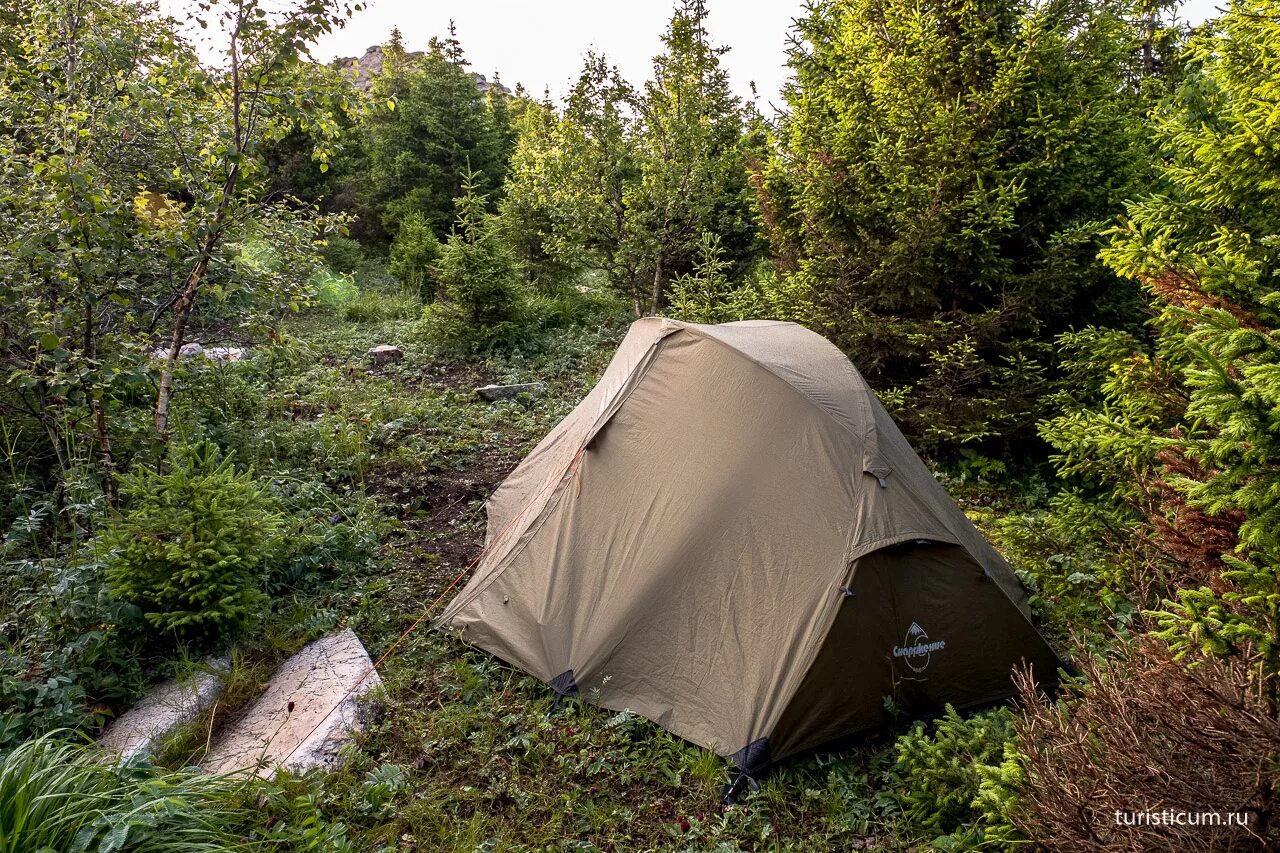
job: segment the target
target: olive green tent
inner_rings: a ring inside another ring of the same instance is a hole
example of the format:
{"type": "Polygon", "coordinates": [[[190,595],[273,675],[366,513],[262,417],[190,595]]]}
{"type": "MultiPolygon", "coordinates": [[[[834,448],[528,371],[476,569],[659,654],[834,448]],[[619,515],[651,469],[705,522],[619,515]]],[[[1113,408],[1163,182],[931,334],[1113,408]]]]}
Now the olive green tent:
{"type": "Polygon", "coordinates": [[[1029,621],[1026,596],[1015,575],[934,479],[846,357],[822,337],[794,324],[764,320],[704,326],[653,317],[634,323],[598,385],[521,463],[489,500],[486,549],[473,577],[437,623],[547,682],[562,695],[579,692],[605,707],[639,713],[687,740],[714,749],[751,775],[784,756],[884,722],[886,697],[913,714],[985,704],[1013,695],[1011,670],[1025,661],[1043,681],[1053,679],[1060,662],[1029,621]]]}

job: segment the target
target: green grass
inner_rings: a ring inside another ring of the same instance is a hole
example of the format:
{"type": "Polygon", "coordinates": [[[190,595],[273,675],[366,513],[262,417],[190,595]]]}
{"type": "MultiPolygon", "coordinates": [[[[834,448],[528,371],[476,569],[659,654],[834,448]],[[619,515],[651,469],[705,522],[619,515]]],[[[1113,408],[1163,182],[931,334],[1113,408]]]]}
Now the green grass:
{"type": "Polygon", "coordinates": [[[92,747],[58,741],[56,732],[20,745],[0,759],[0,853],[34,853],[38,851],[102,851],[127,850],[139,853],[194,853],[243,847],[238,825],[241,812],[231,804],[231,796],[242,784],[220,778],[118,766],[107,763],[92,747]]]}

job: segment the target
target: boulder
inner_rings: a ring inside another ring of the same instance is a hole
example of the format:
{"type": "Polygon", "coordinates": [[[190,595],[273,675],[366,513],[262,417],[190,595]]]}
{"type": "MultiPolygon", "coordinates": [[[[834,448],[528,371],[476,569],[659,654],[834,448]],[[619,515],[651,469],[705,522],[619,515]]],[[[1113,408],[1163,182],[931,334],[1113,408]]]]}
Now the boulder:
{"type": "Polygon", "coordinates": [[[191,721],[212,706],[221,692],[230,663],[228,658],[208,659],[203,668],[182,679],[172,679],[157,686],[131,709],[108,724],[98,741],[99,746],[126,762],[153,754],[162,741],[182,725],[191,721]]]}
{"type": "Polygon", "coordinates": [[[368,654],[355,633],[348,629],[310,643],[281,666],[263,692],[221,736],[199,766],[208,773],[254,772],[268,779],[280,766],[299,773],[313,767],[336,767],[339,749],[360,726],[357,698],[381,682],[368,654]]]}
{"type": "Polygon", "coordinates": [[[521,394],[527,394],[538,396],[545,392],[546,388],[545,384],[541,382],[506,385],[500,385],[492,384],[476,388],[475,393],[485,401],[492,402],[511,398],[521,394]]]}
{"type": "Polygon", "coordinates": [[[387,364],[401,361],[404,357],[403,351],[397,347],[390,345],[379,345],[369,349],[367,354],[373,366],[381,366],[387,364]]]}
{"type": "MultiPolygon", "coordinates": [[[[205,354],[204,348],[200,343],[186,343],[179,349],[179,359],[184,360],[197,357],[205,354]]],[[[164,360],[168,358],[170,348],[166,346],[155,349],[152,353],[152,358],[158,360],[164,360]]]]}

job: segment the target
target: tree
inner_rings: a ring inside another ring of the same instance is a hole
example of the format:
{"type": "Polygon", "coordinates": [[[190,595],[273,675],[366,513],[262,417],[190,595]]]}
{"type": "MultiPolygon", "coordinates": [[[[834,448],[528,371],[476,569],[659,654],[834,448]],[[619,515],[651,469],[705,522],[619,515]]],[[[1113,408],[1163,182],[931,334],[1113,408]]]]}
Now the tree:
{"type": "Polygon", "coordinates": [[[157,434],[167,440],[174,369],[185,339],[186,329],[215,250],[234,225],[252,218],[263,192],[253,173],[252,149],[261,139],[284,133],[297,124],[321,137],[335,133],[331,112],[314,107],[322,95],[299,88],[300,76],[292,72],[309,43],[345,22],[346,15],[362,6],[337,0],[302,0],[272,13],[261,0],[215,0],[206,5],[225,35],[227,65],[217,77],[197,67],[183,69],[193,78],[192,85],[212,86],[222,109],[210,112],[200,138],[183,140],[179,145],[180,161],[174,172],[192,201],[188,218],[193,224],[198,247],[182,288],[172,306],[173,320],[168,352],[161,368],[156,400],[155,423],[157,434]]]}
{"type": "Polygon", "coordinates": [[[452,25],[447,39],[432,39],[426,54],[417,59],[394,49],[387,51],[383,73],[373,79],[370,103],[364,124],[368,172],[362,186],[362,213],[370,222],[381,226],[380,239],[397,234],[401,220],[412,213],[420,214],[440,239],[446,238],[457,215],[453,200],[462,194],[464,175],[474,169],[477,189],[495,199],[502,186],[510,153],[509,115],[502,91],[483,93],[466,67],[465,56],[452,25]]]}
{"type": "Polygon", "coordinates": [[[1043,424],[1041,433],[1059,450],[1058,464],[1065,474],[1099,483],[1175,567],[1162,604],[1151,604],[1160,636],[1180,655],[1205,654],[1240,662],[1250,671],[1273,719],[1280,713],[1280,423],[1280,168],[1273,153],[1280,148],[1280,104],[1273,71],[1280,58],[1280,5],[1273,0],[1241,0],[1191,46],[1186,76],[1178,92],[1153,114],[1153,130],[1161,152],[1161,191],[1130,202],[1103,255],[1115,272],[1140,280],[1152,303],[1151,347],[1132,347],[1113,360],[1098,403],[1081,406],[1043,424]]]}
{"type": "Polygon", "coordinates": [[[717,234],[725,257],[736,265],[748,263],[758,255],[758,231],[748,184],[743,141],[748,113],[729,87],[728,76],[718,61],[728,48],[711,46],[706,28],[708,13],[704,0],[680,0],[663,37],[664,52],[654,59],[653,74],[636,101],[637,122],[635,144],[638,178],[629,189],[626,203],[629,225],[623,251],[652,276],[647,295],[648,311],[659,314],[665,306],[668,286],[674,276],[692,271],[703,232],[717,234]]]}
{"type": "Polygon", "coordinates": [[[925,0],[823,0],[800,21],[790,61],[797,77],[786,93],[791,109],[779,132],[779,149],[763,170],[761,206],[781,279],[799,298],[788,313],[818,327],[844,349],[890,403],[910,434],[927,449],[979,441],[1034,422],[1053,332],[1088,322],[1135,324],[1136,294],[1097,262],[1095,233],[1118,209],[1146,167],[1139,142],[1142,100],[1126,83],[1135,41],[1116,4],[1063,0],[1042,5],[1014,0],[925,0]]]}
{"type": "Polygon", "coordinates": [[[499,233],[496,216],[486,212],[487,198],[479,192],[475,172],[466,172],[463,178],[463,193],[457,200],[458,220],[438,261],[438,278],[443,304],[436,313],[445,315],[435,318],[462,328],[448,329],[449,335],[461,335],[477,341],[497,340],[510,332],[519,307],[518,291],[519,275],[514,258],[499,233]]]}
{"type": "Polygon", "coordinates": [[[64,484],[91,457],[109,502],[116,465],[110,414],[137,400],[153,374],[159,387],[154,412],[155,435],[166,438],[176,359],[197,309],[231,328],[306,299],[317,233],[328,226],[312,212],[264,200],[255,146],[290,123],[324,138],[330,129],[323,116],[312,120],[306,106],[315,91],[295,84],[296,41],[334,23],[315,3],[299,7],[282,20],[255,14],[255,5],[229,4],[212,7],[223,22],[241,21],[233,42],[234,72],[204,68],[195,50],[177,36],[178,23],[158,16],[153,4],[86,1],[72,5],[41,1],[16,9],[0,40],[12,51],[0,68],[0,322],[5,380],[0,414],[24,436],[32,422],[48,441],[32,456],[33,468],[64,484]],[[244,251],[254,242],[271,244],[274,255],[285,262],[273,270],[251,262],[244,251]],[[157,365],[147,358],[167,325],[165,356],[157,365]]]}
{"type": "Polygon", "coordinates": [[[404,218],[390,252],[389,272],[398,280],[403,287],[416,293],[427,303],[435,298],[435,264],[441,253],[441,244],[420,214],[414,212],[404,218]]]}
{"type": "Polygon", "coordinates": [[[631,299],[636,315],[663,311],[671,281],[693,271],[703,233],[716,233],[735,276],[740,276],[761,253],[756,214],[745,163],[753,136],[744,133],[752,114],[732,92],[719,58],[727,50],[710,44],[705,26],[707,11],[701,0],[680,0],[663,39],[665,51],[654,60],[654,77],[637,93],[602,56],[590,54],[557,122],[547,104],[541,114],[527,115],[516,145],[504,216],[513,234],[537,268],[563,274],[592,264],[606,271],[613,286],[631,299]]]}

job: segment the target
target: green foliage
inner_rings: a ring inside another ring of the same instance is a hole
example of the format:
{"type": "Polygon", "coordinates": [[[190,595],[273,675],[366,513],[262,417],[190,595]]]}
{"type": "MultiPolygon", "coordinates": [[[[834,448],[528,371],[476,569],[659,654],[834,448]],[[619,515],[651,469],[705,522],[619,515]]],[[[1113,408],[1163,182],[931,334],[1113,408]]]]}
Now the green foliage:
{"type": "Polygon", "coordinates": [[[118,626],[125,616],[121,605],[109,597],[100,578],[101,566],[92,561],[53,557],[41,559],[19,558],[6,547],[0,581],[0,754],[39,733],[61,728],[93,730],[101,725],[110,707],[117,707],[137,694],[146,680],[137,643],[129,631],[118,626]]]}
{"type": "Polygon", "coordinates": [[[415,212],[409,214],[401,221],[397,235],[391,246],[389,271],[404,289],[419,295],[422,302],[432,302],[436,296],[435,265],[441,255],[442,247],[434,232],[419,213],[415,212]]]}
{"type": "Polygon", "coordinates": [[[59,742],[54,734],[27,741],[0,757],[0,850],[4,853],[30,853],[34,851],[66,851],[70,853],[136,853],[210,853],[225,850],[239,840],[232,828],[238,817],[227,800],[239,783],[189,772],[158,771],[109,763],[90,746],[59,742]]]}
{"type": "MultiPolygon", "coordinates": [[[[982,827],[974,822],[983,815],[977,803],[985,772],[1004,764],[1006,747],[1013,738],[1013,714],[1006,708],[964,718],[948,705],[945,714],[930,725],[918,723],[906,734],[899,737],[895,745],[896,760],[886,772],[884,781],[889,787],[887,794],[913,826],[933,835],[958,834],[945,845],[945,849],[954,849],[963,837],[968,843],[981,843],[982,827]]],[[[988,801],[994,795],[989,788],[986,794],[988,801]]]]}
{"type": "Polygon", "coordinates": [[[222,457],[211,445],[176,452],[166,472],[145,471],[123,479],[122,490],[129,502],[126,511],[100,536],[98,546],[105,564],[105,577],[114,596],[136,607],[150,630],[157,635],[208,641],[235,634],[265,605],[265,574],[279,554],[281,521],[275,503],[247,472],[236,472],[232,457],[222,457]]]}
{"type": "Polygon", "coordinates": [[[1095,233],[1145,174],[1141,129],[1142,100],[1125,86],[1135,39],[1118,4],[1074,1],[1039,4],[1014,0],[967,0],[961,3],[834,0],[812,5],[800,24],[790,62],[798,78],[786,95],[791,109],[780,128],[780,149],[763,171],[765,225],[785,276],[795,282],[789,316],[810,319],[848,353],[860,371],[897,401],[893,412],[916,441],[930,450],[1025,432],[1039,406],[1053,352],[1042,341],[1053,332],[1097,318],[1113,323],[1136,323],[1134,299],[1120,280],[1097,263],[1095,233]]]}
{"type": "Polygon", "coordinates": [[[705,233],[700,242],[693,272],[679,276],[673,281],[669,314],[680,319],[700,323],[720,323],[742,320],[767,318],[763,295],[753,282],[735,284],[730,277],[731,263],[727,260],[719,236],[705,233]]]}
{"type": "Polygon", "coordinates": [[[310,282],[317,301],[325,306],[338,307],[344,306],[357,297],[359,291],[352,277],[329,269],[324,269],[313,275],[310,282]]]}
{"type": "Polygon", "coordinates": [[[418,317],[423,307],[417,295],[401,293],[388,293],[381,291],[371,290],[362,292],[343,306],[342,315],[346,320],[356,323],[378,323],[389,320],[402,320],[418,317]]]}
{"type": "Polygon", "coordinates": [[[509,117],[505,109],[494,109],[504,96],[497,92],[488,99],[467,69],[464,55],[452,27],[448,39],[433,38],[422,57],[409,56],[397,45],[384,46],[384,71],[373,79],[368,109],[362,126],[368,166],[361,182],[362,208],[366,219],[382,225],[384,236],[396,236],[406,218],[416,213],[440,239],[446,238],[459,213],[454,204],[470,171],[473,186],[479,194],[494,195],[501,189],[510,155],[509,117]]]}
{"type": "Polygon", "coordinates": [[[747,130],[759,120],[732,92],[720,59],[725,49],[711,45],[706,28],[707,9],[703,2],[681,0],[663,37],[664,50],[654,61],[652,78],[638,92],[602,57],[591,53],[559,119],[548,104],[529,108],[522,121],[502,216],[514,243],[535,281],[552,284],[588,266],[604,269],[617,292],[629,298],[637,315],[664,311],[674,279],[693,273],[704,233],[716,234],[732,277],[741,278],[761,253],[755,209],[745,164],[748,156],[760,156],[763,139],[747,130]]]}
{"type": "Polygon", "coordinates": [[[1113,230],[1104,258],[1119,273],[1139,279],[1152,295],[1154,346],[1114,356],[1101,401],[1087,401],[1044,426],[1041,433],[1060,451],[1059,466],[1064,474],[1089,476],[1106,484],[1106,499],[1125,508],[1150,531],[1153,542],[1173,569],[1159,591],[1169,600],[1150,615],[1176,652],[1242,657],[1256,665],[1274,713],[1280,669],[1280,537],[1280,419],[1280,336],[1280,307],[1276,295],[1280,225],[1274,147],[1279,144],[1273,66],[1280,58],[1280,6],[1262,0],[1234,4],[1215,28],[1193,40],[1181,88],[1153,116],[1165,191],[1129,203],[1126,218],[1113,230]]]}
{"type": "Polygon", "coordinates": [[[511,340],[518,332],[521,307],[521,283],[514,258],[498,230],[496,216],[485,212],[486,198],[478,192],[473,173],[467,173],[463,186],[463,195],[457,199],[458,221],[441,254],[438,264],[439,299],[424,310],[420,331],[428,341],[448,346],[465,347],[471,345],[482,348],[511,340]]]}

